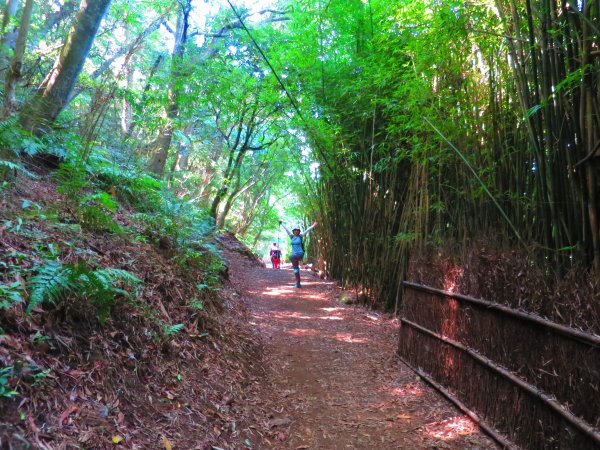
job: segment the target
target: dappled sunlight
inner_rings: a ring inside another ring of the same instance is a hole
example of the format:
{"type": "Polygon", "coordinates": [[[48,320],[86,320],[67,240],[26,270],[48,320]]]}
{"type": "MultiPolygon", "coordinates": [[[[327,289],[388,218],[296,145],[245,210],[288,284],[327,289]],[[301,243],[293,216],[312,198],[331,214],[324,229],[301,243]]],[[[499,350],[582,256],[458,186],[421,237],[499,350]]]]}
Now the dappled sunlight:
{"type": "Polygon", "coordinates": [[[293,298],[302,297],[303,299],[326,300],[322,294],[315,294],[310,291],[311,284],[314,283],[306,282],[302,282],[303,288],[299,290],[293,287],[292,285],[286,286],[268,287],[258,294],[270,297],[279,297],[283,299],[289,298],[293,298]]]}
{"type": "Polygon", "coordinates": [[[344,317],[336,316],[322,316],[317,318],[320,320],[330,320],[343,321],[344,319],[344,317]]]}
{"type": "Polygon", "coordinates": [[[424,435],[446,441],[456,439],[461,436],[466,436],[479,433],[479,426],[466,415],[459,415],[443,421],[431,423],[426,426],[424,435]]]}
{"type": "Polygon", "coordinates": [[[314,300],[324,302],[328,301],[327,300],[323,295],[319,294],[314,294],[308,293],[311,291],[303,290],[300,292],[296,291],[295,293],[294,291],[296,297],[300,298],[303,300],[314,300]]]}
{"type": "Polygon", "coordinates": [[[364,315],[364,317],[374,322],[381,322],[382,320],[383,319],[374,315],[368,313],[364,315]]]}
{"type": "Polygon", "coordinates": [[[284,287],[268,287],[264,292],[263,290],[262,295],[271,296],[280,296],[284,294],[288,294],[292,292],[292,288],[284,287]]]}
{"type": "Polygon", "coordinates": [[[459,286],[464,274],[464,268],[460,266],[452,266],[447,269],[444,275],[444,290],[445,290],[453,294],[458,286],[459,286]]]}
{"type": "Polygon", "coordinates": [[[370,341],[367,339],[354,337],[352,334],[348,333],[337,333],[332,337],[335,339],[341,342],[352,343],[366,343],[370,341]]]}
{"type": "Polygon", "coordinates": [[[279,312],[273,313],[269,315],[270,318],[281,319],[315,319],[312,316],[295,312],[285,311],[283,312],[279,312]]]}
{"type": "MultiPolygon", "coordinates": [[[[445,447],[454,449],[463,448],[461,439],[468,439],[473,448],[492,448],[476,446],[480,438],[469,434],[479,434],[476,426],[467,419],[458,417],[455,409],[446,407],[418,377],[399,364],[395,357],[399,319],[392,320],[383,313],[342,303],[338,289],[303,271],[300,290],[293,287],[294,274],[289,270],[261,270],[260,277],[246,271],[244,283],[239,285],[250,308],[250,322],[256,333],[265,337],[265,356],[276,377],[274,385],[283,397],[277,399],[280,411],[273,423],[285,423],[278,435],[284,444],[280,448],[396,448],[419,449],[445,447]],[[338,432],[345,436],[342,441],[338,432]]],[[[441,333],[454,333],[460,308],[449,308],[441,333]]],[[[445,354],[448,370],[456,371],[458,360],[450,354],[445,354]]]]}
{"type": "Polygon", "coordinates": [[[333,320],[340,321],[344,320],[344,317],[338,316],[323,316],[317,315],[315,316],[293,312],[286,311],[284,312],[276,312],[265,315],[259,314],[255,314],[256,317],[266,318],[273,319],[280,319],[289,320],[293,319],[314,320],[333,320]]]}
{"type": "Polygon", "coordinates": [[[306,329],[296,328],[294,329],[286,330],[286,333],[293,336],[315,336],[320,335],[320,331],[313,329],[306,329]]]}
{"type": "Polygon", "coordinates": [[[424,395],[423,388],[416,384],[408,384],[403,386],[390,389],[390,394],[399,397],[403,397],[412,396],[419,397],[424,395]]]}
{"type": "Polygon", "coordinates": [[[449,338],[455,339],[458,331],[457,324],[458,308],[458,304],[457,300],[453,299],[449,299],[447,303],[448,309],[445,315],[444,319],[442,323],[442,335],[449,338]]]}

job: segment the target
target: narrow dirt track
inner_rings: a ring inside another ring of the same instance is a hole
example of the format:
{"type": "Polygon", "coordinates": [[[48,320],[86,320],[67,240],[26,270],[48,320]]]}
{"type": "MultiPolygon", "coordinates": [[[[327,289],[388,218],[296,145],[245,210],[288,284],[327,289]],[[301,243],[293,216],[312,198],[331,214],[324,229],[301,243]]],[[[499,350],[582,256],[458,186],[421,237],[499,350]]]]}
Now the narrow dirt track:
{"type": "Polygon", "coordinates": [[[270,398],[265,399],[274,413],[270,420],[272,433],[256,448],[273,449],[451,449],[470,450],[497,449],[496,445],[478,430],[477,426],[422,381],[395,357],[398,321],[387,316],[343,304],[338,299],[342,292],[334,284],[314,277],[308,271],[302,270],[303,289],[293,289],[293,274],[288,265],[281,270],[261,267],[238,253],[226,252],[230,263],[230,279],[250,308],[252,326],[264,344],[267,379],[263,380],[270,398]]]}

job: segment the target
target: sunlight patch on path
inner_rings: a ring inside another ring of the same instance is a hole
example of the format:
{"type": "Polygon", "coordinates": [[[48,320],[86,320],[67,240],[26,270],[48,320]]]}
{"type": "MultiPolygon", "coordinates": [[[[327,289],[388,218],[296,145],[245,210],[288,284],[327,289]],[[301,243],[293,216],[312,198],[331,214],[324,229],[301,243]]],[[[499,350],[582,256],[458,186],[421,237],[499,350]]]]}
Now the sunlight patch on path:
{"type": "Polygon", "coordinates": [[[410,384],[400,387],[394,388],[389,391],[391,395],[398,397],[415,396],[423,396],[424,394],[422,387],[414,384],[410,384]]]}
{"type": "Polygon", "coordinates": [[[352,334],[348,333],[336,333],[334,337],[337,340],[341,342],[352,343],[369,343],[370,341],[369,339],[359,338],[354,337],[352,334]]]}
{"type": "Polygon", "coordinates": [[[274,313],[254,313],[253,316],[258,319],[270,320],[274,319],[287,320],[301,319],[304,320],[327,320],[342,321],[346,318],[339,316],[331,316],[309,315],[299,313],[289,312],[276,312],[274,313]]]}
{"type": "Polygon", "coordinates": [[[294,328],[296,329],[287,330],[286,333],[293,336],[315,336],[321,334],[316,330],[312,329],[308,329],[294,328]]]}
{"type": "Polygon", "coordinates": [[[445,441],[453,440],[461,436],[467,436],[479,433],[480,431],[478,426],[466,415],[459,415],[446,420],[429,424],[426,427],[425,435],[445,441]]]}
{"type": "Polygon", "coordinates": [[[280,296],[284,294],[288,294],[292,291],[291,290],[290,288],[280,287],[274,288],[270,287],[266,289],[268,290],[262,292],[262,295],[269,296],[280,296]]]}

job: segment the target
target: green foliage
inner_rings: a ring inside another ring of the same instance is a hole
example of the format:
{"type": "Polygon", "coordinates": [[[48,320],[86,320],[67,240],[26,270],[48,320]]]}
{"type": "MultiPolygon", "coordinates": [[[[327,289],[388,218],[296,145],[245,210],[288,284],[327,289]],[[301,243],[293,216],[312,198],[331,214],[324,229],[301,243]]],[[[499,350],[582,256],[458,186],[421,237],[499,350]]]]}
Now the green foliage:
{"type": "Polygon", "coordinates": [[[8,366],[0,369],[0,397],[9,398],[19,394],[11,385],[13,366],[8,366]]]}
{"type": "Polygon", "coordinates": [[[49,261],[38,270],[36,275],[32,277],[28,284],[29,292],[29,304],[27,310],[28,314],[36,307],[44,302],[57,303],[67,292],[72,291],[78,286],[71,266],[63,266],[59,261],[49,261]]]}
{"type": "Polygon", "coordinates": [[[80,224],[88,229],[100,231],[110,231],[116,233],[121,231],[120,226],[113,220],[113,213],[117,211],[118,204],[107,192],[97,192],[84,196],[81,200],[78,206],[77,212],[80,224]]]}
{"type": "Polygon", "coordinates": [[[189,302],[189,307],[196,310],[200,311],[204,309],[204,303],[196,297],[193,297],[189,302]]]}
{"type": "Polygon", "coordinates": [[[49,339],[49,337],[45,335],[44,335],[38,330],[34,335],[32,338],[32,342],[35,344],[40,344],[48,341],[49,339]]]}
{"type": "Polygon", "coordinates": [[[38,367],[34,367],[33,374],[33,380],[32,387],[38,387],[45,383],[49,380],[48,375],[50,374],[51,370],[50,368],[44,370],[40,370],[38,367]]]}
{"type": "Polygon", "coordinates": [[[395,236],[395,240],[398,242],[404,242],[408,243],[416,241],[418,238],[418,234],[415,232],[410,232],[408,233],[404,232],[400,232],[395,236]]]}
{"type": "Polygon", "coordinates": [[[143,234],[156,243],[162,237],[176,237],[179,231],[179,228],[172,218],[159,213],[138,213],[131,216],[143,226],[143,234]]]}
{"type": "Polygon", "coordinates": [[[98,310],[98,317],[101,323],[105,322],[118,296],[127,298],[135,294],[141,281],[131,273],[121,269],[111,268],[92,270],[84,263],[64,265],[56,261],[49,261],[39,269],[36,275],[29,281],[30,301],[27,310],[28,314],[38,305],[44,302],[55,304],[68,298],[76,298],[90,300],[98,310]]]}
{"type": "Polygon", "coordinates": [[[79,275],[77,280],[80,288],[80,296],[91,299],[98,311],[98,316],[101,323],[104,323],[108,317],[117,295],[126,298],[135,294],[137,286],[142,282],[139,279],[129,272],[120,269],[110,268],[101,269],[93,271],[82,265],[78,266],[79,275]],[[131,289],[131,291],[119,288],[121,285],[131,289]]]}
{"type": "MultiPolygon", "coordinates": [[[[67,157],[67,153],[64,142],[73,141],[73,136],[66,133],[48,133],[41,138],[21,129],[17,115],[10,118],[0,122],[0,149],[13,149],[15,157],[21,154],[31,157],[42,154],[47,155],[53,155],[61,160],[67,157]],[[61,136],[68,136],[67,141],[60,140],[61,136]]],[[[34,177],[36,176],[24,169],[20,163],[12,169],[20,171],[29,176],[34,177]]]]}
{"type": "Polygon", "coordinates": [[[59,182],[58,191],[66,195],[73,205],[76,220],[85,228],[96,231],[108,231],[116,233],[121,231],[120,226],[114,221],[113,216],[118,207],[117,203],[107,192],[101,191],[90,191],[93,187],[87,164],[80,161],[69,161],[60,165],[56,175],[59,182]]]}
{"type": "Polygon", "coordinates": [[[19,155],[19,149],[24,149],[33,138],[28,137],[19,127],[16,116],[0,122],[0,180],[13,178],[10,173],[19,172],[31,178],[37,178],[36,175],[27,170],[18,159],[19,155]]]}
{"type": "Polygon", "coordinates": [[[97,187],[106,191],[114,191],[116,196],[119,200],[123,201],[141,211],[151,211],[155,210],[157,206],[161,204],[163,199],[162,195],[165,188],[163,183],[149,175],[126,164],[122,165],[117,165],[112,161],[109,160],[104,156],[96,154],[89,160],[90,170],[94,176],[94,180],[97,187]]]}
{"type": "Polygon", "coordinates": [[[166,337],[170,337],[175,335],[181,331],[185,326],[184,324],[177,324],[171,325],[163,324],[163,332],[166,337]]]}
{"type": "Polygon", "coordinates": [[[19,303],[24,301],[22,294],[22,287],[21,283],[17,281],[10,284],[0,284],[0,310],[4,309],[8,309],[12,307],[15,303],[19,303]]]}
{"type": "Polygon", "coordinates": [[[70,200],[76,203],[78,199],[90,186],[90,177],[83,162],[72,161],[68,161],[61,164],[55,174],[55,176],[58,181],[59,185],[57,189],[59,193],[63,194],[70,200]]]}
{"type": "Polygon", "coordinates": [[[37,176],[31,172],[24,168],[22,164],[14,162],[8,160],[4,160],[0,159],[0,175],[6,171],[10,171],[19,172],[31,178],[37,178],[37,176]]]}

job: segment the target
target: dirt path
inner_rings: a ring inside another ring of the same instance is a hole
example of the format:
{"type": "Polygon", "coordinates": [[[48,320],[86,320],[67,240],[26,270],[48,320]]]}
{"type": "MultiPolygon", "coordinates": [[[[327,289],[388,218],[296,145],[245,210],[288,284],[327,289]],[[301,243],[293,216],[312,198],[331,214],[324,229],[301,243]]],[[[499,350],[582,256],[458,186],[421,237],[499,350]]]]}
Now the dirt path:
{"type": "Polygon", "coordinates": [[[261,267],[237,254],[227,252],[230,263],[230,278],[250,307],[252,324],[264,343],[269,379],[264,381],[270,388],[273,416],[270,423],[272,432],[258,448],[273,449],[461,449],[480,450],[497,448],[474,424],[417,377],[395,357],[398,321],[383,315],[339,303],[341,291],[332,283],[321,280],[302,270],[303,289],[293,289],[293,274],[288,265],[281,270],[261,267]]]}

